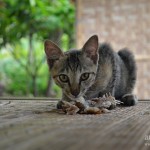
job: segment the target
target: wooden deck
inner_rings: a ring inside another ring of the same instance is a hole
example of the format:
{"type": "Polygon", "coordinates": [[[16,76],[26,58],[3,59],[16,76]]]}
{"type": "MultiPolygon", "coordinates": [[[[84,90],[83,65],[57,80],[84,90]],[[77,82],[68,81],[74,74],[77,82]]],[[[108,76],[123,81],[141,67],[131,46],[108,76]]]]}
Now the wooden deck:
{"type": "Polygon", "coordinates": [[[59,113],[54,110],[57,101],[45,100],[14,100],[8,99],[6,100],[0,100],[0,150],[43,150],[47,149],[48,150],[106,150],[110,149],[121,150],[146,150],[150,149],[150,101],[140,101],[137,106],[131,107],[118,107],[114,110],[107,114],[93,115],[76,115],[72,116],[59,113]]]}

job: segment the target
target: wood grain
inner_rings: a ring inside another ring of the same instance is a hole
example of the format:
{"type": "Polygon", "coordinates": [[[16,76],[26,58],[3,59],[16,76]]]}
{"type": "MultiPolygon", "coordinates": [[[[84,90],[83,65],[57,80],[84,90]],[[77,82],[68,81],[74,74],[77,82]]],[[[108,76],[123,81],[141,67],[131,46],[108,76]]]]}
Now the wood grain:
{"type": "Polygon", "coordinates": [[[150,136],[150,101],[141,101],[137,106],[129,107],[118,107],[107,114],[93,115],[66,115],[62,113],[57,112],[55,108],[56,101],[48,100],[10,100],[0,100],[0,149],[3,150],[7,149],[16,150],[38,150],[42,149],[53,150],[79,150],[83,149],[90,150],[105,150],[110,149],[121,150],[146,150],[150,149],[150,139],[146,139],[147,136],[150,136]]]}

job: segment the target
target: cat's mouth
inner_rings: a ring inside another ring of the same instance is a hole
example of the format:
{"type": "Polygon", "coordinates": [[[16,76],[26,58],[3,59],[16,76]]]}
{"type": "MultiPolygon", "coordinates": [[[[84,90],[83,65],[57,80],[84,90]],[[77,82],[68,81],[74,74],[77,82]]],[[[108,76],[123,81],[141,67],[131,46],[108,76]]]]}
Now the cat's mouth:
{"type": "Polygon", "coordinates": [[[77,96],[72,95],[71,93],[64,90],[63,91],[64,95],[70,99],[70,100],[75,101],[76,101],[82,97],[84,97],[86,92],[86,90],[85,88],[82,92],[81,90],[77,96]]]}
{"type": "Polygon", "coordinates": [[[80,97],[84,97],[82,96],[84,95],[80,94],[76,96],[75,96],[70,93],[69,94],[65,94],[68,98],[74,101],[78,100],[80,97]]]}
{"type": "Polygon", "coordinates": [[[68,97],[73,100],[76,100],[80,98],[81,96],[82,95],[75,96],[71,94],[69,94],[68,97]]]}

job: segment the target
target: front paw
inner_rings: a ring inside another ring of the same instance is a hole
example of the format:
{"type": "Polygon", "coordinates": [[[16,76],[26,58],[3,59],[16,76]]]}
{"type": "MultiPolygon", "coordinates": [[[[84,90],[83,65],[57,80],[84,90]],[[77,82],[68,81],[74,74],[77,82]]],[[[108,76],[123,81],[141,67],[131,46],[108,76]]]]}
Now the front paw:
{"type": "Polygon", "coordinates": [[[110,107],[107,109],[111,110],[116,108],[116,104],[115,103],[111,103],[110,107]]]}
{"type": "Polygon", "coordinates": [[[121,99],[121,100],[125,106],[133,106],[137,104],[138,102],[138,100],[136,96],[132,94],[125,94],[121,99]]]}
{"type": "Polygon", "coordinates": [[[57,109],[62,109],[63,107],[62,108],[63,102],[61,101],[59,101],[56,106],[57,109]]]}

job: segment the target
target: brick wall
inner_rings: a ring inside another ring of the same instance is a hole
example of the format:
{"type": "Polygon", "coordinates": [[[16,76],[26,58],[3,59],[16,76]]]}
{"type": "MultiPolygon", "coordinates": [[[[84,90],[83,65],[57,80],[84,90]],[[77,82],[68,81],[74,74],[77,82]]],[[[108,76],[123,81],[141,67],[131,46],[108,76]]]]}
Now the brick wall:
{"type": "Polygon", "coordinates": [[[91,35],[96,34],[99,36],[99,42],[109,42],[116,51],[122,48],[127,47],[135,54],[137,62],[138,68],[138,80],[136,86],[135,92],[139,98],[146,99],[150,99],[150,0],[76,0],[77,11],[76,20],[76,30],[77,48],[81,48],[83,44],[91,35]]]}

